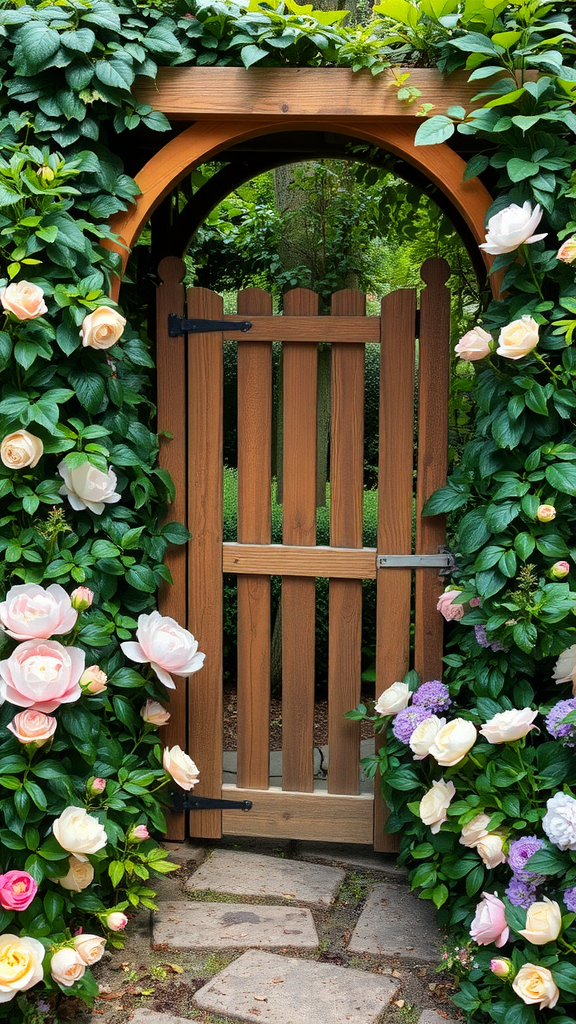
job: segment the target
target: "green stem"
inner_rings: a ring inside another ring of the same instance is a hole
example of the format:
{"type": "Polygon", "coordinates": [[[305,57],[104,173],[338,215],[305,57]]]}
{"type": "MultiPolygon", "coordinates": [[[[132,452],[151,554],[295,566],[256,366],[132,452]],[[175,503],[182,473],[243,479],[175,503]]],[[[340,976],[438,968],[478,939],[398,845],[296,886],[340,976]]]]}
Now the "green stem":
{"type": "Polygon", "coordinates": [[[562,384],[561,378],[555,373],[544,359],[539,353],[532,349],[532,354],[535,359],[544,367],[551,376],[555,380],[562,384]]]}
{"type": "Polygon", "coordinates": [[[530,275],[539,295],[540,299],[544,301],[544,297],[539,280],[536,276],[533,265],[528,246],[526,244],[522,244],[521,249],[526,265],[529,269],[530,275]]]}

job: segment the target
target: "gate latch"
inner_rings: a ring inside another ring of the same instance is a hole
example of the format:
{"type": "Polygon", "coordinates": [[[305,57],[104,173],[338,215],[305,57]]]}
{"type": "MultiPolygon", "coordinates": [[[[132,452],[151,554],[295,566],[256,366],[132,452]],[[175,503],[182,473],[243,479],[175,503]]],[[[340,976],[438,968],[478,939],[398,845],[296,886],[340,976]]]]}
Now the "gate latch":
{"type": "Polygon", "coordinates": [[[405,555],[401,554],[381,555],[376,555],[376,569],[405,567],[414,568],[440,567],[446,569],[454,568],[454,561],[452,555],[448,552],[441,552],[434,554],[415,554],[405,555]]]}
{"type": "Polygon", "coordinates": [[[244,333],[248,332],[253,326],[251,322],[245,321],[236,322],[199,319],[186,319],[172,313],[168,315],[168,335],[171,337],[177,337],[189,333],[201,333],[231,331],[238,331],[244,333]]]}
{"type": "Polygon", "coordinates": [[[249,811],[253,806],[250,800],[237,801],[212,798],[189,796],[186,800],[181,793],[172,792],[170,795],[172,800],[173,810],[177,813],[181,813],[187,810],[230,809],[249,811]]]}

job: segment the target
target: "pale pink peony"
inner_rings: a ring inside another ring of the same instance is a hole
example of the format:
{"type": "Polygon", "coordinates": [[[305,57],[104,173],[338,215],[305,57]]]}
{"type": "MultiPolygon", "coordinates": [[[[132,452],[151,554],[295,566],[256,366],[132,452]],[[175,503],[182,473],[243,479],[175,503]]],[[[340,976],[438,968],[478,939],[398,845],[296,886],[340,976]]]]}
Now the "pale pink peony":
{"type": "Polygon", "coordinates": [[[170,673],[180,676],[188,676],[202,668],[205,655],[198,651],[198,643],[192,634],[181,626],[173,619],[155,611],[149,614],[143,614],[138,617],[137,642],[131,641],[121,643],[122,651],[129,659],[138,663],[149,663],[160,681],[168,688],[176,688],[170,673]]]}
{"type": "Polygon", "coordinates": [[[465,609],[463,605],[458,603],[457,599],[462,592],[458,590],[451,590],[443,593],[440,597],[437,604],[437,610],[442,614],[446,621],[458,621],[462,619],[465,613],[465,609]]]}
{"type": "Polygon", "coordinates": [[[60,585],[52,584],[46,589],[36,584],[21,584],[13,587],[9,590],[4,601],[0,603],[0,626],[13,638],[17,640],[48,639],[54,635],[64,635],[71,631],[77,620],[77,613],[72,607],[70,597],[60,585]]]}
{"type": "Polygon", "coordinates": [[[36,285],[25,281],[15,282],[0,290],[0,301],[5,311],[9,312],[22,321],[35,319],[47,312],[47,307],[44,301],[42,289],[36,285]]]}
{"type": "Polygon", "coordinates": [[[506,922],[504,902],[496,896],[498,895],[482,892],[482,900],[477,906],[475,916],[470,928],[470,934],[473,940],[480,945],[488,945],[493,943],[499,948],[505,945],[509,937],[509,928],[506,922]]]}
{"type": "Polygon", "coordinates": [[[19,645],[8,659],[0,662],[0,697],[15,705],[49,714],[62,704],[75,702],[81,695],[79,680],[84,668],[85,655],[80,649],[73,647],[64,647],[56,641],[29,640],[19,645]]]}
{"type": "Polygon", "coordinates": [[[57,719],[40,712],[28,709],[17,714],[11,722],[7,724],[7,728],[12,732],[20,743],[25,744],[35,743],[37,747],[42,746],[50,740],[54,734],[57,726],[57,719]]]}
{"type": "Polygon", "coordinates": [[[3,909],[23,912],[30,906],[37,892],[38,886],[36,881],[27,872],[20,870],[11,870],[0,876],[0,905],[3,909]]]}

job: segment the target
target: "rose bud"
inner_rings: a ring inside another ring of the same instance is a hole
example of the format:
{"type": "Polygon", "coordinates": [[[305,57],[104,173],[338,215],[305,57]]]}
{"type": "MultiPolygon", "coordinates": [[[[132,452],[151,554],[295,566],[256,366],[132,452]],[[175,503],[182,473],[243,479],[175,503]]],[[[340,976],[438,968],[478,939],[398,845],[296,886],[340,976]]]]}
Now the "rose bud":
{"type": "Polygon", "coordinates": [[[169,711],[159,702],[148,699],[141,709],[140,713],[145,723],[157,726],[161,726],[167,724],[171,716],[169,711]]]}
{"type": "Polygon", "coordinates": [[[145,824],[140,824],[140,825],[132,827],[129,832],[127,838],[129,842],[139,843],[150,838],[150,834],[145,824]]]}
{"type": "Polygon", "coordinates": [[[551,578],[557,580],[562,579],[569,575],[570,570],[570,566],[568,562],[564,560],[559,560],[550,569],[549,574],[551,578]]]}
{"type": "Polygon", "coordinates": [[[39,179],[44,183],[51,183],[55,177],[55,173],[52,168],[48,165],[42,165],[36,172],[39,179]]]}
{"type": "Polygon", "coordinates": [[[102,794],[106,788],[106,780],[99,777],[94,777],[89,779],[86,786],[87,795],[94,796],[102,794]]]}
{"type": "Polygon", "coordinates": [[[128,922],[128,918],[124,913],[118,912],[112,912],[106,916],[105,923],[108,928],[113,931],[119,931],[124,929],[128,922]]]}
{"type": "Polygon", "coordinates": [[[96,664],[86,669],[80,678],[79,683],[84,693],[96,694],[104,691],[107,687],[107,676],[96,664]]]}
{"type": "Polygon", "coordinates": [[[81,586],[74,590],[71,595],[71,603],[73,608],[79,612],[87,610],[92,605],[94,597],[94,593],[89,588],[81,586]]]}
{"type": "Polygon", "coordinates": [[[576,236],[573,236],[565,241],[560,247],[557,253],[557,259],[570,264],[576,260],[576,236]]]}
{"type": "Polygon", "coordinates": [[[538,507],[536,515],[538,520],[541,522],[551,522],[556,516],[556,509],[553,505],[547,504],[543,504],[538,507]]]}
{"type": "Polygon", "coordinates": [[[492,958],[490,962],[490,971],[503,980],[512,980],[514,977],[516,972],[512,962],[510,959],[503,957],[492,958]]]}

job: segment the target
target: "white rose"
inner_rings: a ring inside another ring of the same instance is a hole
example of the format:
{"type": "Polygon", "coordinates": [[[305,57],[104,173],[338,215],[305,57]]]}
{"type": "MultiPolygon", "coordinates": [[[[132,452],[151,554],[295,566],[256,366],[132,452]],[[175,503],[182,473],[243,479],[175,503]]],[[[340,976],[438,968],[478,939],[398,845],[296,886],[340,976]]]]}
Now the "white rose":
{"type": "Polygon", "coordinates": [[[385,690],[380,696],[374,707],[375,712],[382,715],[394,715],[408,706],[411,697],[411,693],[407,684],[403,682],[397,681],[385,690]]]}
{"type": "Polygon", "coordinates": [[[514,321],[502,328],[499,337],[496,351],[498,355],[515,360],[522,358],[535,348],[538,343],[538,325],[534,319],[526,314],[519,319],[514,321]]]}
{"type": "Polygon", "coordinates": [[[69,869],[66,875],[57,879],[58,883],[64,888],[71,891],[79,892],[91,885],[94,878],[94,868],[88,860],[81,860],[76,856],[72,855],[68,860],[69,869]]]}
{"type": "Polygon", "coordinates": [[[96,818],[88,814],[84,807],[68,806],[52,824],[53,833],[62,848],[73,854],[81,861],[87,861],[87,854],[93,854],[106,846],[107,838],[104,828],[96,818]]]}
{"type": "Polygon", "coordinates": [[[87,508],[97,515],[103,514],[105,504],[118,502],[122,496],[115,491],[117,480],[116,474],[110,468],[106,474],[87,461],[70,471],[63,460],[56,468],[65,482],[58,492],[62,495],[67,496],[70,504],[74,510],[79,511],[87,508]]]}
{"type": "Polygon", "coordinates": [[[0,1004],[12,1000],[18,992],[26,991],[42,980],[44,976],[42,964],[45,953],[44,946],[36,939],[24,936],[20,937],[10,933],[0,934],[0,1004]]]}
{"type": "Polygon", "coordinates": [[[488,832],[487,826],[490,820],[490,816],[484,813],[479,813],[469,823],[463,826],[461,836],[459,843],[469,848],[475,847],[479,840],[487,836],[488,832]]]}
{"type": "Polygon", "coordinates": [[[542,821],[543,828],[550,841],[561,850],[576,850],[576,800],[568,794],[559,792],[547,801],[547,812],[542,821]]]}
{"type": "Polygon", "coordinates": [[[56,951],[52,958],[50,968],[52,977],[57,984],[66,987],[70,987],[84,975],[86,969],[86,965],[76,950],[68,947],[56,951]]]}
{"type": "Polygon", "coordinates": [[[442,823],[447,819],[447,809],[456,792],[455,786],[451,781],[447,783],[446,784],[443,778],[433,783],[432,787],[420,801],[419,812],[420,817],[424,824],[429,825],[433,834],[438,833],[442,823]]]}
{"type": "Polygon", "coordinates": [[[116,343],[122,334],[127,320],[114,309],[102,305],[85,317],[82,323],[80,334],[83,346],[98,349],[107,349],[116,343]]]}
{"type": "Polygon", "coordinates": [[[74,942],[75,950],[86,965],[91,965],[97,962],[102,958],[106,944],[106,939],[100,936],[84,933],[74,936],[74,942]]]}
{"type": "Polygon", "coordinates": [[[525,929],[518,931],[526,940],[534,944],[541,945],[557,940],[562,927],[562,915],[558,903],[543,896],[543,901],[533,903],[528,909],[525,929]]]}
{"type": "Polygon", "coordinates": [[[475,847],[486,867],[490,869],[494,868],[499,865],[506,862],[506,857],[503,851],[503,841],[501,836],[495,833],[489,833],[476,841],[475,847]]]}
{"type": "Polygon", "coordinates": [[[521,710],[514,709],[501,712],[496,714],[480,728],[480,734],[491,744],[499,744],[516,740],[524,736],[535,727],[532,723],[537,716],[538,712],[527,707],[521,710]]]}
{"type": "Polygon", "coordinates": [[[11,469],[22,469],[26,467],[34,468],[43,454],[43,441],[23,428],[4,437],[0,446],[0,457],[3,464],[11,469]]]}
{"type": "Polygon", "coordinates": [[[456,718],[443,727],[437,734],[435,739],[430,748],[429,752],[441,766],[453,766],[465,757],[469,750],[473,747],[477,737],[477,731],[472,723],[462,718],[456,718]]]}
{"type": "Polygon", "coordinates": [[[573,693],[576,697],[576,643],[569,648],[563,651],[560,655],[555,665],[552,677],[558,683],[572,683],[573,693]]]}
{"type": "Polygon", "coordinates": [[[478,325],[461,337],[455,348],[455,353],[462,359],[468,361],[475,361],[484,358],[490,354],[490,344],[493,336],[478,325]]]}
{"type": "Polygon", "coordinates": [[[199,770],[191,758],[177,745],[171,748],[165,748],[163,756],[163,766],[177,784],[184,790],[189,790],[193,788],[199,780],[199,770]]]}
{"type": "Polygon", "coordinates": [[[446,723],[446,719],[432,715],[419,724],[413,732],[410,738],[409,743],[410,747],[414,754],[414,760],[421,760],[427,756],[430,751],[430,747],[434,741],[439,731],[446,723]]]}
{"type": "Polygon", "coordinates": [[[559,999],[559,990],[549,969],[530,963],[526,963],[521,967],[512,983],[512,987],[515,992],[527,1005],[538,1004],[541,1009],[554,1007],[559,999]]]}
{"type": "Polygon", "coordinates": [[[478,247],[490,254],[495,255],[514,251],[522,244],[531,244],[546,237],[547,233],[535,235],[534,232],[540,222],[542,215],[541,207],[537,204],[533,211],[530,202],[526,201],[521,208],[515,202],[490,218],[488,222],[485,242],[478,247]]]}

